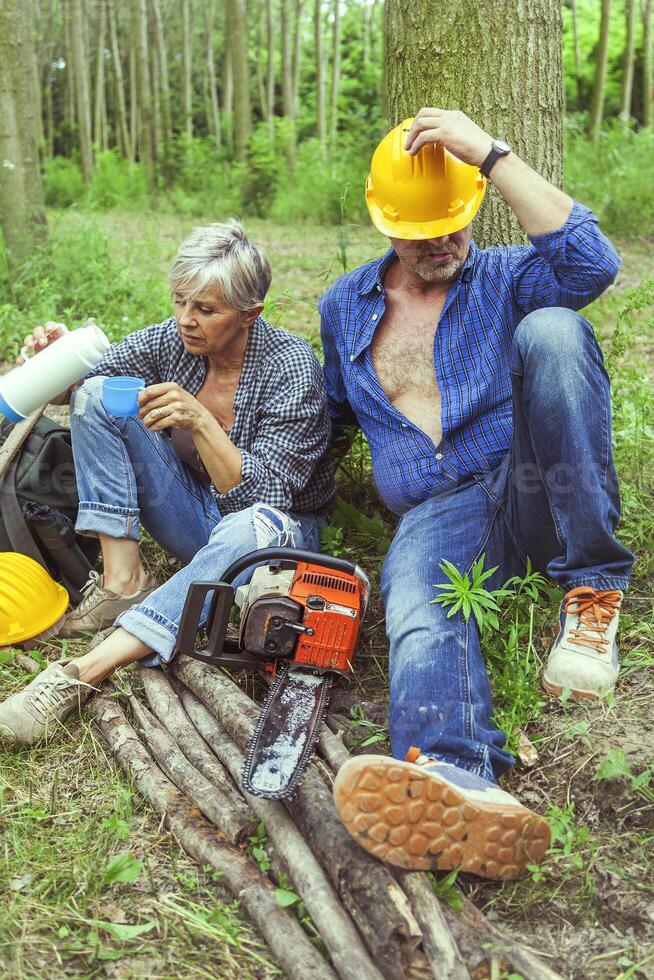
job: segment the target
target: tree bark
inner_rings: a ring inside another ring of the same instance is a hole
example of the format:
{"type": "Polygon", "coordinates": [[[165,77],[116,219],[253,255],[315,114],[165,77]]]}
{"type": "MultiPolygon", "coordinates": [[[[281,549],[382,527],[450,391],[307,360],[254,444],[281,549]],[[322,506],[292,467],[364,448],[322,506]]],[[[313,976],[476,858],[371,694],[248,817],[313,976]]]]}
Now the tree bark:
{"type": "Polygon", "coordinates": [[[631,116],[631,106],[633,86],[635,51],[635,28],[636,0],[625,0],[626,39],[624,57],[624,61],[621,96],[621,105],[620,118],[623,123],[628,123],[631,116]]]}
{"type": "Polygon", "coordinates": [[[184,130],[187,138],[191,140],[193,136],[192,75],[192,33],[190,15],[190,0],[182,0],[181,8],[182,14],[182,95],[184,130]]]}
{"type": "Polygon", "coordinates": [[[35,116],[37,139],[37,146],[41,147],[44,142],[44,134],[42,110],[42,96],[39,59],[39,33],[38,28],[40,21],[40,12],[38,0],[31,0],[32,9],[31,14],[32,33],[31,56],[30,60],[33,79],[33,97],[35,101],[35,116]]]}
{"type": "Polygon", "coordinates": [[[137,55],[136,66],[139,113],[139,157],[145,173],[148,193],[153,195],[155,188],[155,176],[156,148],[154,135],[153,112],[149,65],[148,40],[148,30],[146,0],[134,0],[134,23],[137,55]]]}
{"type": "Polygon", "coordinates": [[[569,7],[571,14],[573,41],[574,63],[574,71],[577,99],[577,108],[581,109],[583,102],[583,83],[581,50],[578,31],[578,24],[576,4],[576,0],[569,0],[569,7]]]}
{"type": "Polygon", "coordinates": [[[81,0],[70,0],[71,16],[71,33],[76,99],[80,154],[82,173],[85,183],[91,183],[93,169],[93,156],[91,126],[91,105],[89,75],[84,25],[81,0]]]}
{"type": "Polygon", "coordinates": [[[0,62],[3,74],[3,83],[0,87],[0,224],[9,261],[13,267],[32,254],[34,246],[45,239],[46,231],[44,204],[38,156],[38,131],[33,94],[33,79],[31,73],[24,70],[29,63],[33,39],[32,6],[19,0],[4,0],[0,7],[0,62]]]}
{"type": "Polygon", "coordinates": [[[642,123],[645,128],[650,128],[654,122],[653,103],[654,98],[652,65],[653,57],[652,5],[652,0],[644,0],[642,8],[643,38],[643,56],[642,79],[643,98],[642,113],[642,123]]]}
{"type": "Polygon", "coordinates": [[[133,158],[133,149],[128,126],[125,96],[124,78],[118,42],[116,19],[113,0],[107,0],[107,10],[110,34],[110,41],[116,98],[117,126],[117,142],[124,156],[131,162],[133,158]]]}
{"type": "Polygon", "coordinates": [[[96,68],[94,116],[94,140],[96,147],[100,150],[104,148],[105,141],[104,136],[105,94],[105,44],[106,22],[106,7],[103,0],[99,0],[98,7],[98,44],[96,68]]]}
{"type": "Polygon", "coordinates": [[[229,0],[229,21],[231,29],[229,44],[234,82],[234,142],[236,158],[242,161],[246,159],[251,130],[251,116],[247,54],[247,37],[244,7],[244,0],[229,0]]]}
{"type": "Polygon", "coordinates": [[[294,915],[278,905],[275,887],[240,849],[223,841],[211,826],[157,768],[116,702],[100,695],[92,700],[91,714],[121,768],[131,777],[139,790],[156,812],[162,815],[165,824],[175,835],[183,849],[202,866],[208,865],[221,873],[225,882],[266,941],[279,965],[291,980],[335,980],[335,975],[320,955],[314,950],[294,915]]]}
{"type": "Polygon", "coordinates": [[[132,28],[130,40],[129,66],[130,102],[130,141],[134,158],[136,158],[140,151],[139,144],[139,112],[138,97],[137,74],[137,50],[138,40],[132,28]]]}
{"type": "MultiPolygon", "coordinates": [[[[482,7],[471,0],[450,0],[446,7],[427,5],[421,0],[387,0],[384,12],[386,87],[390,121],[392,126],[426,106],[463,110],[494,138],[508,138],[515,152],[547,179],[560,187],[562,176],[562,124],[563,100],[561,40],[561,17],[559,5],[548,0],[497,0],[482,7]]],[[[475,238],[481,245],[519,243],[525,239],[514,216],[491,186],[475,223],[475,238]]]]}
{"type": "Polygon", "coordinates": [[[214,47],[214,26],[215,4],[214,0],[205,0],[205,20],[208,94],[207,111],[207,123],[209,132],[213,134],[217,148],[221,149],[222,141],[219,106],[216,82],[214,47]]]}
{"type": "Polygon", "coordinates": [[[293,115],[296,120],[299,113],[299,92],[301,72],[302,38],[302,0],[296,0],[295,7],[295,19],[293,53],[293,115]]]}
{"type": "Polygon", "coordinates": [[[172,138],[172,128],[170,102],[170,94],[167,51],[163,22],[160,7],[159,0],[150,0],[154,21],[159,73],[159,84],[163,139],[163,153],[165,158],[167,151],[167,146],[172,138]]]}
{"type": "Polygon", "coordinates": [[[340,0],[334,0],[334,14],[332,40],[332,73],[331,96],[330,131],[330,140],[333,148],[335,141],[338,128],[338,101],[340,88],[341,36],[340,5],[340,0]]]}
{"type": "Polygon", "coordinates": [[[315,58],[316,90],[316,135],[324,151],[327,136],[326,123],[325,80],[325,61],[322,14],[322,0],[314,0],[314,36],[315,58]]]}
{"type": "Polygon", "coordinates": [[[288,132],[287,137],[288,141],[287,154],[288,166],[293,169],[295,157],[294,97],[293,74],[293,61],[292,56],[293,44],[291,22],[291,0],[281,0],[281,50],[282,72],[282,107],[283,115],[287,121],[288,132]]]}
{"type": "Polygon", "coordinates": [[[589,121],[589,136],[594,145],[598,143],[602,124],[605,94],[605,88],[608,60],[608,42],[610,19],[611,0],[602,0],[600,29],[596,57],[596,67],[589,121]]]}
{"type": "Polygon", "coordinates": [[[271,144],[274,143],[275,131],[274,117],[275,105],[275,41],[276,37],[273,8],[273,0],[266,0],[266,17],[268,48],[267,51],[267,78],[266,82],[267,96],[267,106],[269,129],[271,144]]]}

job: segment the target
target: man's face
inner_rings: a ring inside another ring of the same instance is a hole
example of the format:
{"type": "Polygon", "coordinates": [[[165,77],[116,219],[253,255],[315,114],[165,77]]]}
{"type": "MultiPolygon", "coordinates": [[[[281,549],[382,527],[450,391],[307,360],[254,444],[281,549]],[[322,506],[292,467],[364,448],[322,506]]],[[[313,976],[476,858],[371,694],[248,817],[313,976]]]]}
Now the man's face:
{"type": "Polygon", "coordinates": [[[472,223],[459,231],[449,235],[425,240],[390,239],[403,269],[427,282],[440,283],[450,283],[455,280],[466,259],[472,234],[472,223]]]}

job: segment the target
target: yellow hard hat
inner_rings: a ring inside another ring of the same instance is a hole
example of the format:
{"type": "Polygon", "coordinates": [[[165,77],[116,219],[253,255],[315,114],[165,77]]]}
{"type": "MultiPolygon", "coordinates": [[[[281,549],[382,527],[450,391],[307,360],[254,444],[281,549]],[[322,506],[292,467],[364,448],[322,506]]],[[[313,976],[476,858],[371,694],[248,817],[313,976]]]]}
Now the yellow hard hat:
{"type": "Polygon", "coordinates": [[[38,562],[20,553],[0,552],[0,645],[11,645],[36,636],[48,630],[63,616],[68,606],[69,598],[66,589],[51,578],[38,562]]]}
{"type": "Polygon", "coordinates": [[[481,205],[486,189],[486,181],[477,167],[465,164],[443,147],[432,144],[425,145],[413,156],[403,148],[414,118],[408,118],[389,132],[378,145],[373,155],[370,173],[366,182],[366,201],[373,223],[382,234],[394,238],[418,240],[435,238],[456,232],[470,223],[481,205]]]}

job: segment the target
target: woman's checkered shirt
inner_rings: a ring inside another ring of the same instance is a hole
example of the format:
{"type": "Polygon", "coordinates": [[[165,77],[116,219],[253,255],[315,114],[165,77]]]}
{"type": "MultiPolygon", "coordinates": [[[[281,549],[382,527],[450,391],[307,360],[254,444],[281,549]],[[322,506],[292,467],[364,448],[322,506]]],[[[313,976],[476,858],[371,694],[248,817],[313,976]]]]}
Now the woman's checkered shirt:
{"type": "MultiPolygon", "coordinates": [[[[212,489],[221,514],[239,511],[255,503],[265,503],[285,511],[308,513],[322,511],[329,506],[334,496],[333,467],[327,454],[330,432],[323,376],[317,359],[307,342],[280,328],[273,329],[263,317],[258,317],[252,326],[234,402],[234,422],[228,436],[242,454],[242,479],[238,485],[224,494],[212,489]]],[[[166,382],[175,382],[195,396],[206,378],[207,362],[203,356],[189,354],[180,339],[174,318],[129,334],[122,342],[112,346],[107,355],[89,376],[129,374],[144,377],[146,386],[166,382]]]]}

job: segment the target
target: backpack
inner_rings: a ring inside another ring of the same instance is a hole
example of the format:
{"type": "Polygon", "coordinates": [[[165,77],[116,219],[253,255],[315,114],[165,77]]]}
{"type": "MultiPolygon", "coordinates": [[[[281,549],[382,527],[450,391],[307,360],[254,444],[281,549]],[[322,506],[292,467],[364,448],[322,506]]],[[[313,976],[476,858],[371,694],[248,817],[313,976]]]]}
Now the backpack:
{"type": "MultiPolygon", "coordinates": [[[[69,592],[72,604],[77,604],[82,597],[81,589],[87,581],[100,549],[98,539],[77,534],[74,529],[78,506],[78,497],[73,458],[70,430],[42,415],[0,479],[0,551],[20,552],[37,561],[54,578],[61,582],[69,592]]],[[[15,423],[4,420],[0,426],[0,446],[4,443],[15,423]]]]}

